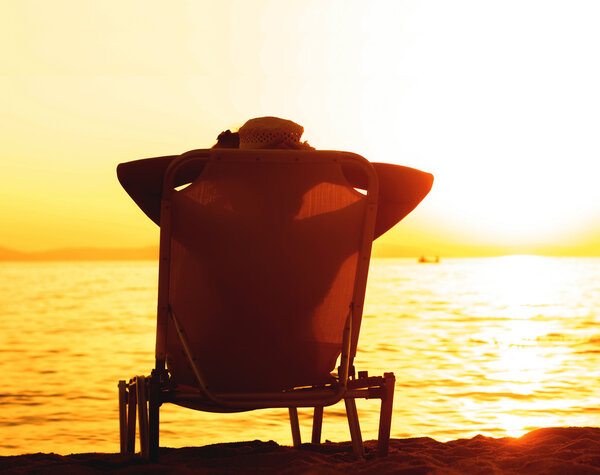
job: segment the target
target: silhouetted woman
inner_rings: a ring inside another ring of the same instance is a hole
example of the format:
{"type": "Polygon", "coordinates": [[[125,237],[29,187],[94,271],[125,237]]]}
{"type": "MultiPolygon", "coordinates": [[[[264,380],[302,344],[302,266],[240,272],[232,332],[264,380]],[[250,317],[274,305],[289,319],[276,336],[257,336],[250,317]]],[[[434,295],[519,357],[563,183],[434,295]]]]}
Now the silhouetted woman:
{"type": "MultiPolygon", "coordinates": [[[[327,383],[340,351],[340,345],[330,334],[329,321],[345,322],[348,305],[333,305],[338,294],[330,293],[330,289],[343,287],[354,273],[339,273],[341,266],[356,266],[358,242],[348,230],[359,228],[363,215],[361,200],[357,198],[336,210],[299,218],[298,213],[303,204],[302,198],[318,185],[315,180],[329,178],[338,185],[343,177],[355,188],[366,188],[362,171],[349,165],[329,176],[295,173],[286,168],[279,169],[268,189],[262,186],[261,171],[255,163],[245,163],[226,176],[206,166],[206,180],[216,187],[210,195],[214,201],[203,203],[195,199],[196,188],[205,186],[203,181],[196,182],[173,197],[171,258],[179,264],[171,269],[171,309],[183,320],[199,361],[220,361],[219,365],[202,367],[210,384],[222,391],[235,390],[274,390],[301,385],[327,383]],[[327,305],[327,322],[321,320],[325,314],[316,310],[327,305]]],[[[433,175],[407,167],[374,163],[380,189],[374,237],[384,233],[415,208],[431,189],[433,175]]],[[[299,142],[304,129],[293,122],[271,117],[251,119],[236,133],[227,131],[220,134],[214,148],[268,149],[313,149],[305,142],[299,142]]],[[[161,189],[166,168],[178,156],[167,156],[119,164],[117,169],[120,182],[136,203],[155,223],[160,224],[161,189]]],[[[175,332],[171,331],[167,363],[176,382],[194,385],[194,378],[178,348],[175,332]]],[[[175,187],[192,182],[205,168],[204,162],[192,162],[175,176],[175,187]]]]}

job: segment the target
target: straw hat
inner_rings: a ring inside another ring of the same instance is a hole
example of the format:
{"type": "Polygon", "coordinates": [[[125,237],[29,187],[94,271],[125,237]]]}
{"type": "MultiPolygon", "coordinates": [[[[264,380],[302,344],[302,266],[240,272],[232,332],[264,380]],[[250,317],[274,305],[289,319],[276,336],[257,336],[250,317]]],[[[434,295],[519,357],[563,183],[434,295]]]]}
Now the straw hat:
{"type": "Polygon", "coordinates": [[[239,138],[239,149],[246,149],[277,148],[312,148],[305,142],[303,143],[299,142],[305,128],[293,121],[269,116],[250,119],[238,130],[239,138]]]}

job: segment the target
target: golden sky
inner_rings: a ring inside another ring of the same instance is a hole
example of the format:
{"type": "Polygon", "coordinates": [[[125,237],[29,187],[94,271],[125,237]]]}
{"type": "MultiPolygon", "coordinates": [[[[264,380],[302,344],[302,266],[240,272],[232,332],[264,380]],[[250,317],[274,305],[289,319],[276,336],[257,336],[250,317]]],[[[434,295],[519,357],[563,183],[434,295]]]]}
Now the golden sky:
{"type": "Polygon", "coordinates": [[[379,254],[401,249],[443,255],[501,253],[544,253],[570,255],[600,255],[600,60],[600,3],[592,0],[419,1],[289,0],[140,1],[18,0],[0,2],[1,31],[0,91],[1,99],[0,247],[31,251],[63,247],[137,247],[157,244],[158,230],[128,198],[116,180],[115,167],[120,162],[211,146],[220,131],[239,126],[252,116],[277,115],[305,125],[305,139],[317,148],[351,150],[371,160],[398,163],[434,173],[436,179],[433,190],[418,209],[379,243],[379,254]]]}

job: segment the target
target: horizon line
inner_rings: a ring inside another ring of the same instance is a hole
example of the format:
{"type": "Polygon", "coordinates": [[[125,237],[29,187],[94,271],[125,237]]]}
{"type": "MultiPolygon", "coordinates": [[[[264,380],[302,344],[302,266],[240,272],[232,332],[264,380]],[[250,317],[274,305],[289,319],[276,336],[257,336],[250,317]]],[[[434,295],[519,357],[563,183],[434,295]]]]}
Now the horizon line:
{"type": "MultiPolygon", "coordinates": [[[[0,246],[0,262],[22,262],[97,261],[157,261],[159,257],[159,246],[123,247],[118,248],[85,246],[79,247],[64,247],[38,251],[22,251],[6,247],[0,246]]],[[[503,250],[492,251],[488,249],[484,250],[474,247],[470,253],[463,248],[445,253],[436,253],[429,250],[420,249],[410,246],[384,246],[380,250],[374,249],[371,258],[399,258],[416,259],[422,257],[431,258],[438,257],[442,259],[465,258],[478,258],[512,256],[566,257],[581,258],[591,258],[600,257],[597,255],[518,252],[507,252],[503,250]]]]}

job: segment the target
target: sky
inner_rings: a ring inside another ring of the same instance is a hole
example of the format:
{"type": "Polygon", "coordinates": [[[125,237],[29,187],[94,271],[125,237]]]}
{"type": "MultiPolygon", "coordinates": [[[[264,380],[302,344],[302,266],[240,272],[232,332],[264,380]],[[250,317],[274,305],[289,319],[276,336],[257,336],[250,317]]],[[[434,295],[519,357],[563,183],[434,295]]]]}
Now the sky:
{"type": "Polygon", "coordinates": [[[175,154],[212,145],[221,130],[240,127],[248,118],[273,114],[304,125],[304,139],[319,149],[349,150],[374,161],[401,164],[433,173],[436,179],[431,193],[410,216],[376,243],[376,254],[484,255],[526,253],[560,255],[600,255],[600,87],[600,2],[579,0],[427,1],[281,0],[145,1],[131,0],[0,0],[0,141],[0,246],[27,252],[69,247],[140,247],[158,244],[158,230],[122,191],[114,173],[118,163],[141,158],[175,154]]]}

